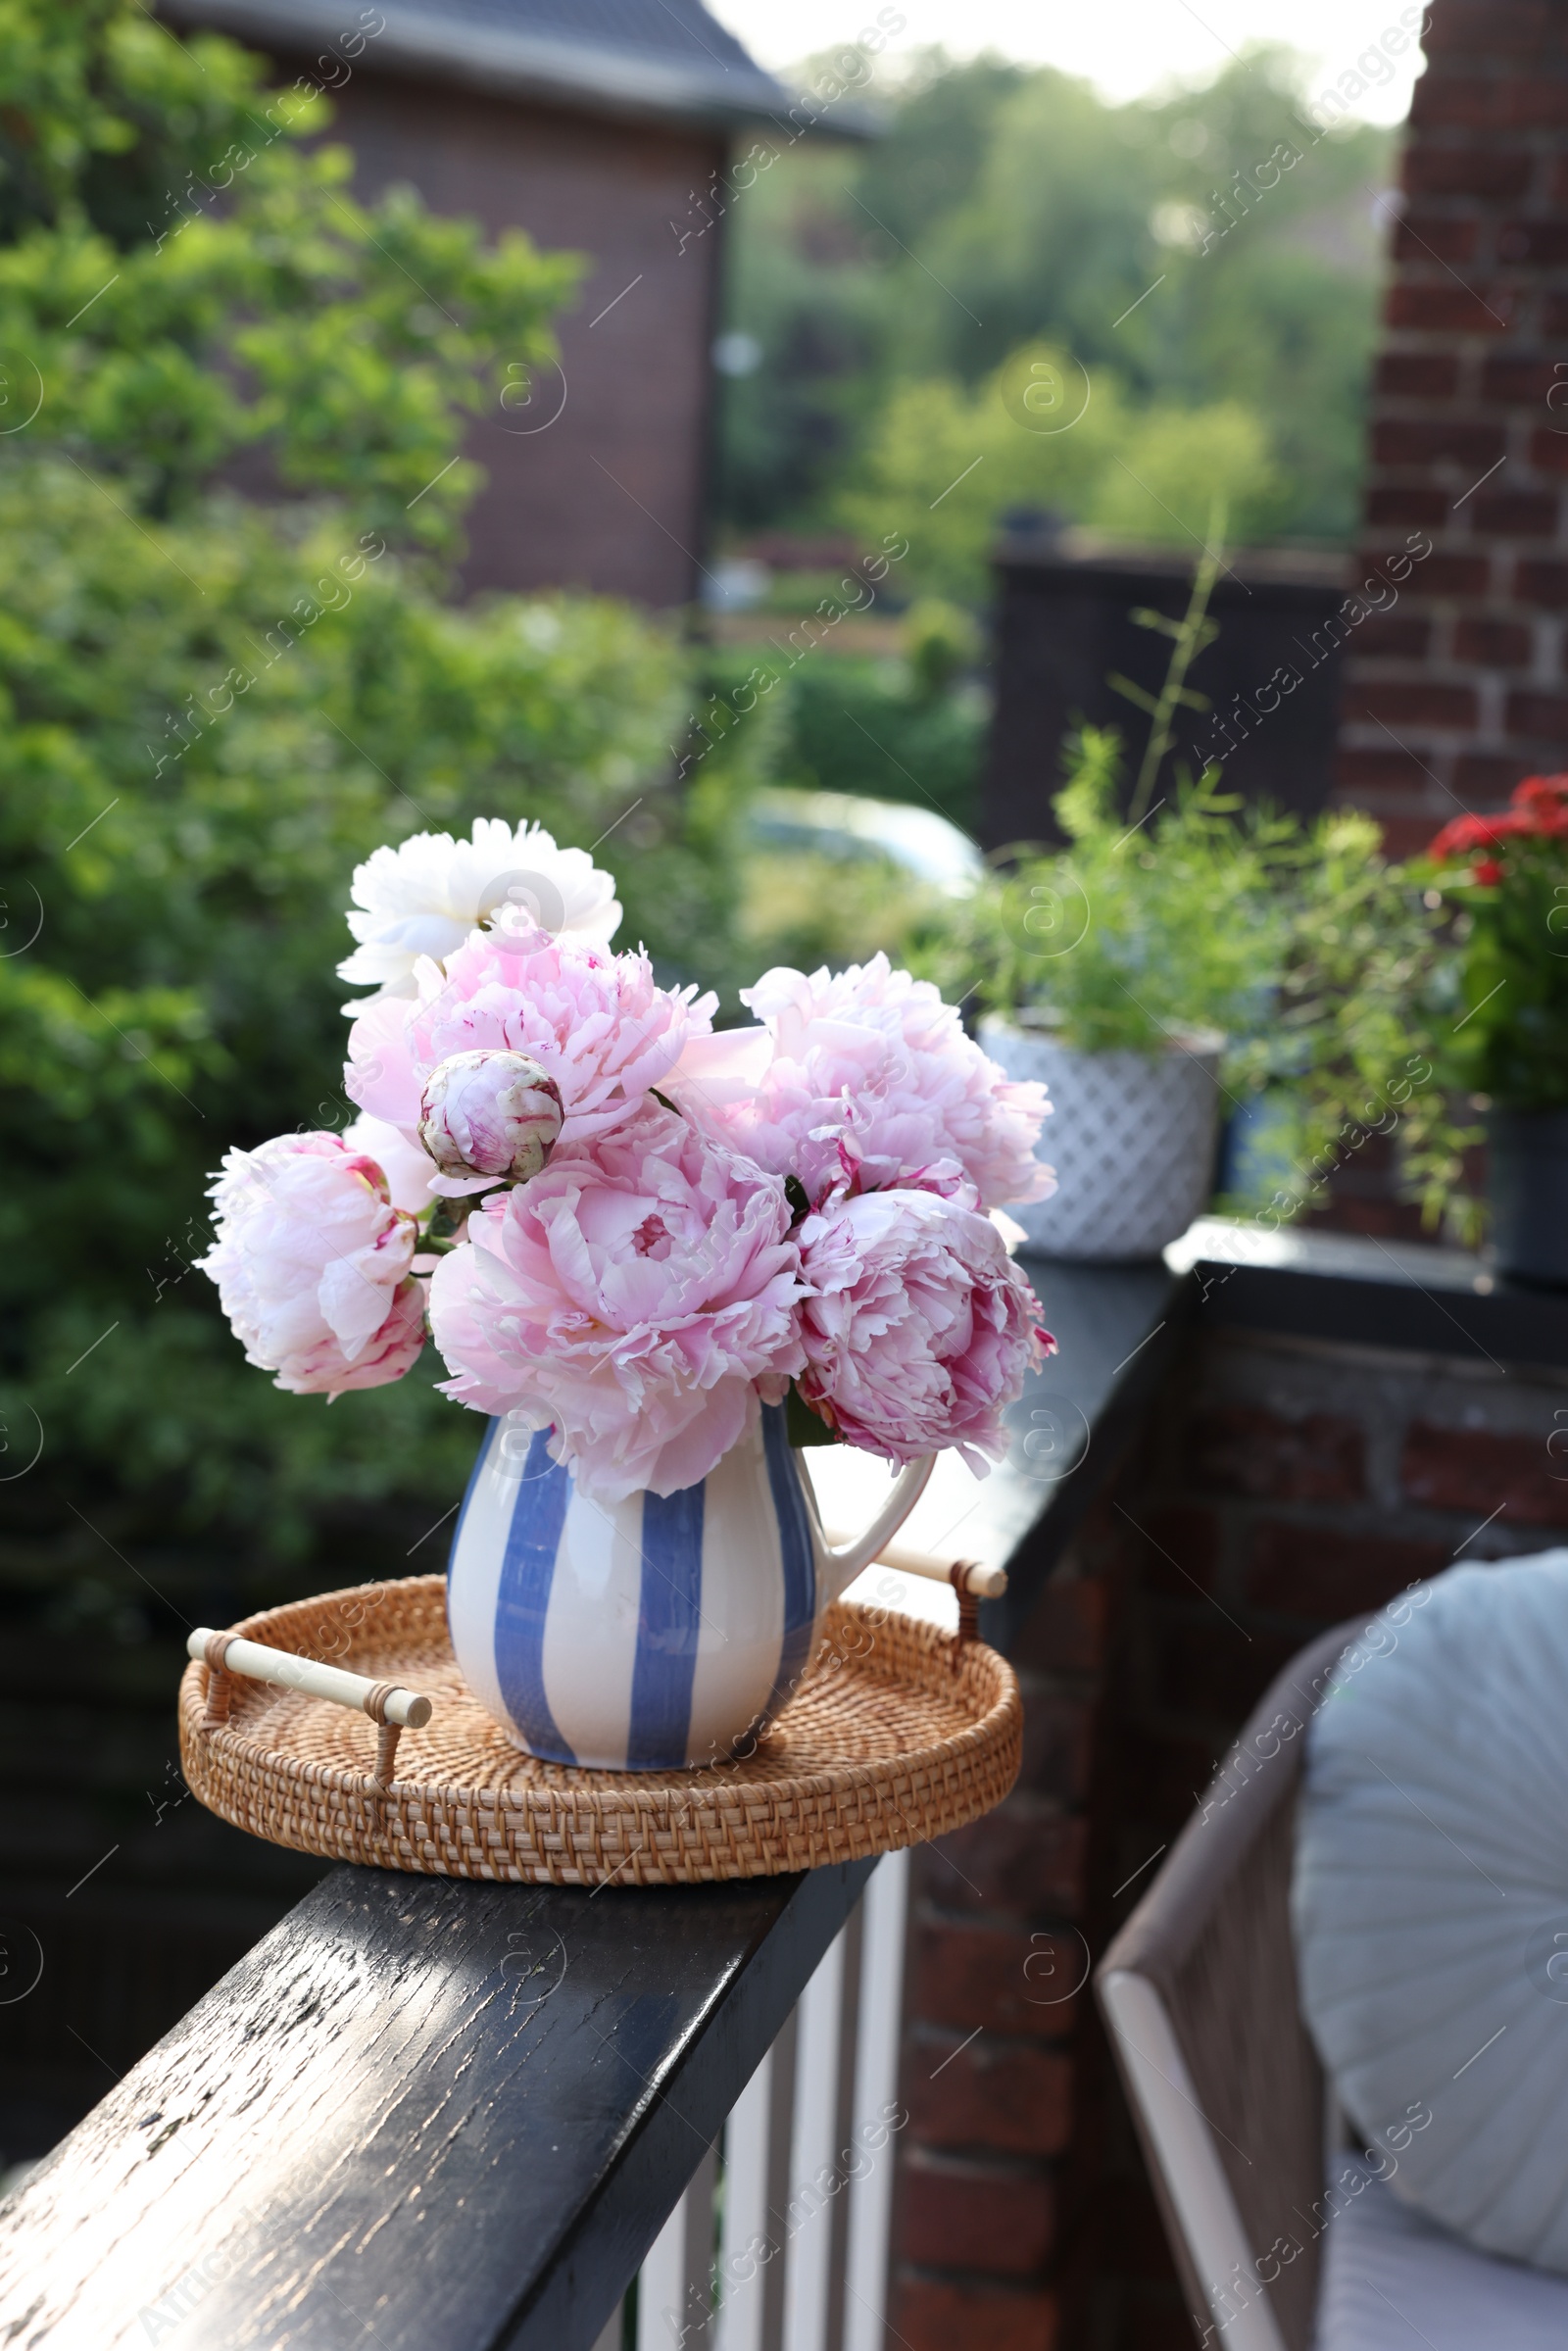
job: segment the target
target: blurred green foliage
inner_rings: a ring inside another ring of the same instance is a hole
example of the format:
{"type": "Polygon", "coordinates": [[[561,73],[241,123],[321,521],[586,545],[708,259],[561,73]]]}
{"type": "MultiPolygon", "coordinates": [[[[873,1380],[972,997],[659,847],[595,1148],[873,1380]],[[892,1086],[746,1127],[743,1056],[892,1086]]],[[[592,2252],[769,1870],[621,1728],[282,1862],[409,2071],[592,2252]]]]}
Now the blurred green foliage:
{"type": "Polygon", "coordinates": [[[788,852],[760,848],[746,858],[739,913],[740,935],[755,973],[782,964],[807,971],[862,961],[881,951],[896,964],[906,965],[943,913],[943,897],[886,857],[837,857],[792,847],[788,852]]]}
{"type": "Polygon", "coordinates": [[[627,932],[687,977],[733,982],[735,752],[724,749],[679,793],[667,750],[688,702],[685,658],[664,631],[611,604],[567,597],[455,608],[441,599],[478,469],[457,456],[471,418],[492,414],[509,366],[551,352],[550,317],[573,283],[574,265],[511,234],[487,250],[472,224],[429,218],[407,192],[366,212],[349,197],[346,155],[298,142],[325,121],[312,92],[269,93],[259,61],[213,35],[179,42],[127,0],[0,4],[0,1099],[4,1417],[19,1456],[38,1414],[46,1455],[81,1485],[156,1491],[175,1523],[221,1519],[276,1545],[303,1541],[310,1512],[329,1496],[457,1493],[474,1424],[418,1379],[322,1407],[279,1395],[241,1356],[193,1259],[205,1249],[205,1181],[226,1148],[297,1126],[342,1126],[344,915],[352,867],[378,843],[493,814],[535,818],[585,847],[612,826],[627,932]]]}
{"type": "Polygon", "coordinates": [[[912,587],[981,600],[987,591],[989,551],[1002,511],[1076,515],[1123,538],[1201,547],[1212,510],[1225,508],[1234,538],[1245,542],[1269,535],[1282,502],[1266,427],[1236,400],[1188,409],[1161,400],[1138,408],[1108,375],[1089,379],[1067,355],[1046,344],[1026,346],[972,393],[946,377],[902,384],[890,393],[877,432],[840,497],[841,513],[860,535],[906,528],[912,548],[904,576],[912,587]],[[1044,392],[1046,417],[1071,418],[1061,429],[1036,430],[1021,420],[1024,393],[1044,392]]]}
{"type": "Polygon", "coordinates": [[[868,795],[930,807],[972,835],[977,828],[976,783],[991,710],[984,688],[955,683],[930,684],[912,659],[885,662],[839,656],[803,668],[794,677],[776,756],[779,774],[803,788],[868,795]]]}
{"type": "Polygon", "coordinates": [[[982,634],[967,612],[938,599],[922,599],[900,617],[889,651],[853,652],[850,588],[863,595],[865,582],[840,580],[807,605],[808,617],[792,626],[789,613],[759,615],[756,640],[708,647],[695,661],[701,692],[688,720],[697,773],[710,748],[744,729],[748,771],[798,789],[850,793],[930,807],[971,834],[977,826],[977,779],[990,718],[990,693],[978,675],[982,634]]]}
{"type": "Polygon", "coordinates": [[[432,489],[432,477],[455,455],[462,415],[494,415],[508,360],[546,359],[555,349],[548,318],[576,282],[572,257],[543,257],[515,230],[487,251],[472,224],[432,217],[405,190],[367,213],[348,193],[352,160],[341,147],[302,148],[300,140],[326,127],[330,109],[314,85],[269,92],[260,60],[214,34],[179,41],[127,0],[80,0],[63,7],[12,0],[0,11],[0,329],[14,404],[35,383],[43,404],[31,433],[107,476],[134,514],[162,517],[191,513],[223,463],[253,452],[284,490],[342,496],[360,521],[415,546],[450,553],[478,471],[464,464],[432,489]]]}
{"type": "Polygon", "coordinates": [[[1465,1153],[1482,1139],[1465,1087],[1456,1084],[1451,1053],[1459,1011],[1456,961],[1445,923],[1427,896],[1421,864],[1394,864],[1382,855],[1380,827],[1362,812],[1343,808],[1319,819],[1277,864],[1277,878],[1288,894],[1289,928],[1278,989],[1253,1062],[1268,1080],[1288,1089],[1276,1098],[1292,1167],[1270,1204],[1289,1215],[1322,1198],[1329,1174],[1375,1136],[1394,1137],[1402,1191],[1422,1206],[1424,1223],[1472,1248],[1482,1236],[1482,1206],[1469,1186],[1465,1153]]]}
{"type": "Polygon", "coordinates": [[[886,516],[916,542],[910,578],[948,594],[974,595],[986,535],[1008,507],[1043,507],[1131,537],[1179,540],[1198,529],[1214,491],[1228,496],[1233,535],[1337,539],[1353,529],[1381,240],[1373,205],[1390,168],[1392,134],[1366,125],[1320,134],[1304,108],[1298,62],[1283,49],[1254,47],[1204,89],[1114,107],[1054,69],[1023,70],[987,58],[956,66],[936,50],[891,94],[888,135],[859,151],[809,144],[784,154],[731,201],[728,324],[760,343],[762,364],[724,392],[725,514],[733,529],[886,516]],[[1047,345],[1072,386],[1093,379],[1089,416],[1057,440],[1022,427],[998,399],[1009,359],[1047,345]],[[930,503],[977,454],[984,457],[964,497],[930,503]],[[922,462],[925,437],[944,453],[922,462]]]}

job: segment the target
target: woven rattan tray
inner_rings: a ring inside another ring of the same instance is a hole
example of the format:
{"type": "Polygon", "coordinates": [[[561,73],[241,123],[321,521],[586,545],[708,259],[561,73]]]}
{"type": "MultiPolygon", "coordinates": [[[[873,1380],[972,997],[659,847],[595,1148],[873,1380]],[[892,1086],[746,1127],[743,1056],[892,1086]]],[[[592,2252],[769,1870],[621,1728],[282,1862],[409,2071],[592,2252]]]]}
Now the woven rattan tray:
{"type": "Polygon", "coordinates": [[[390,1784],[376,1781],[377,1729],[365,1715],[272,1685],[235,1680],[226,1722],[213,1726],[207,1664],[191,1663],[180,1686],[181,1762],[191,1791],[220,1817],[270,1841],[326,1857],[427,1874],[573,1885],[677,1883],[771,1875],[875,1855],[945,1833],[987,1812],[1010,1790],[1021,1762],[1021,1708],[1012,1669],[989,1646],[886,1610],[843,1603],[830,1611],[821,1647],[798,1692],[745,1763],[635,1775],[550,1765],[518,1751],[469,1694],[450,1648],[440,1575],[342,1592],[263,1613],[234,1630],[249,1639],[429,1692],[436,1709],[428,1727],[403,1731],[390,1784]]]}

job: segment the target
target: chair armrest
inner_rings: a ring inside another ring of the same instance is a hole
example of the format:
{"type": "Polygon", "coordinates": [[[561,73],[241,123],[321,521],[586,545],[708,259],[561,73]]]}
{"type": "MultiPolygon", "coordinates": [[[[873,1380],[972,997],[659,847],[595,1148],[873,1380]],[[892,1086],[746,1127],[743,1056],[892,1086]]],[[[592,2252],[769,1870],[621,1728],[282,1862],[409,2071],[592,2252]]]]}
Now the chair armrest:
{"type": "Polygon", "coordinates": [[[1099,1964],[1097,1985],[1200,2341],[1223,2340],[1229,2351],[1310,2351],[1318,2276],[1318,2225],[1311,2215],[1323,2183],[1325,2104],[1323,2073],[1300,2015],[1290,1913],[1295,1809],[1305,1733],[1339,1657],[1361,1628],[1340,1627],[1299,1653],[1265,1694],[1146,1895],[1099,1964]]]}
{"type": "Polygon", "coordinates": [[[1226,2351],[1288,2351],[1254,2270],[1244,2223],[1161,1995],[1149,1978],[1127,1968],[1101,1972],[1096,1985],[1155,2188],[1156,2198],[1189,2300],[1190,2314],[1200,2344],[1212,2344],[1220,2327],[1225,2329],[1226,2351]]]}

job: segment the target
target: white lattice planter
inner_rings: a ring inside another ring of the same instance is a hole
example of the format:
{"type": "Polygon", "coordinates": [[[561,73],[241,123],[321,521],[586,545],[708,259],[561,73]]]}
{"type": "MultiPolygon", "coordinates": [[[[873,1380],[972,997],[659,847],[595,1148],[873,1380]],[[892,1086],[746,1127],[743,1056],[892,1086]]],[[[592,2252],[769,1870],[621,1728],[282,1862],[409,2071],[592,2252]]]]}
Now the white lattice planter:
{"type": "Polygon", "coordinates": [[[1211,1035],[1151,1054],[1128,1051],[1085,1053],[993,1016],[981,1023],[980,1042],[1011,1077],[1044,1081],[1054,1103],[1038,1151],[1056,1170],[1057,1191],[1044,1202],[1009,1208],[1036,1250],[1076,1260],[1136,1260],[1153,1257],[1205,1208],[1212,1191],[1221,1100],[1217,1071],[1223,1040],[1211,1035]]]}

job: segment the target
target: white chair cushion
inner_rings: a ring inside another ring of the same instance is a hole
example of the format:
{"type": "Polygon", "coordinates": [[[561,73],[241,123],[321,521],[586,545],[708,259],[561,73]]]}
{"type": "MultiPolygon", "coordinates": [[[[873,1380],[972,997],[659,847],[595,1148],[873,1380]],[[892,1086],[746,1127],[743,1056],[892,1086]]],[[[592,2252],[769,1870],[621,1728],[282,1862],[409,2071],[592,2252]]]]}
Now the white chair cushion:
{"type": "Polygon", "coordinates": [[[1496,1565],[1455,1567],[1385,1610],[1341,1663],[1310,1729],[1298,1824],[1293,1907],[1302,2009],[1342,2104],[1398,2198],[1477,2247],[1556,2272],[1568,2272],[1568,1550],[1496,1565]]]}
{"type": "Polygon", "coordinates": [[[1568,2338],[1568,2279],[1481,2252],[1402,2205],[1363,2160],[1348,2158],[1331,2166],[1335,2216],[1324,2234],[1314,2351],[1419,2351],[1424,2342],[1430,2351],[1561,2351],[1568,2338]],[[1349,2188],[1346,2175],[1353,2172],[1367,2183],[1358,2193],[1349,2188]]]}

